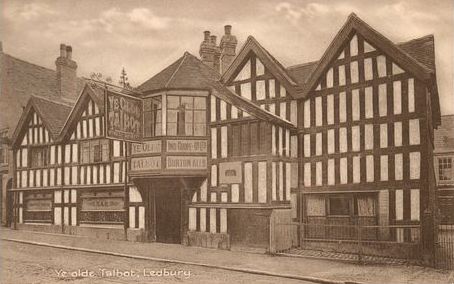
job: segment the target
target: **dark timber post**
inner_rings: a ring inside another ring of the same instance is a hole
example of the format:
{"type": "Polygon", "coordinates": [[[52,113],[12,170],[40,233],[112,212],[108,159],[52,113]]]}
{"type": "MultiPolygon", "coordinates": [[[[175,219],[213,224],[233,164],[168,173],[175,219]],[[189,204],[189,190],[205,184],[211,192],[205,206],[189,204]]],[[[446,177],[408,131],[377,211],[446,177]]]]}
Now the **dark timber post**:
{"type": "Polygon", "coordinates": [[[124,165],[125,170],[124,175],[124,222],[124,228],[125,240],[129,240],[128,239],[127,231],[129,227],[129,197],[128,176],[128,165],[129,167],[128,158],[128,142],[125,140],[123,140],[124,146],[124,152],[125,160],[124,158],[125,167],[124,165]]]}

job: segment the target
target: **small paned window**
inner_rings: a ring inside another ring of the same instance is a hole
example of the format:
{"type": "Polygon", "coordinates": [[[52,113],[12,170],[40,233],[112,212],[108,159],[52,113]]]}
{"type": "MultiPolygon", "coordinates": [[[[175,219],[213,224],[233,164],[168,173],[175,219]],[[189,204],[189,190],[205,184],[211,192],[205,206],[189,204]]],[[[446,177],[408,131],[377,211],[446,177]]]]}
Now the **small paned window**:
{"type": "Polygon", "coordinates": [[[454,178],[452,164],[452,158],[448,157],[444,157],[442,158],[438,158],[439,179],[441,181],[446,181],[453,180],[454,178]]]}

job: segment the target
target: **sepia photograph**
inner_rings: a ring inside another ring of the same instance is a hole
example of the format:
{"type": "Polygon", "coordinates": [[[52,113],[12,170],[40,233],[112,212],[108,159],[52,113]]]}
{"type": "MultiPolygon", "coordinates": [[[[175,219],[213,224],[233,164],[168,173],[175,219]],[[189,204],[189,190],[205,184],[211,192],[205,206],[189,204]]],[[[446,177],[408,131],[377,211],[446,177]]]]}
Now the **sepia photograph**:
{"type": "Polygon", "coordinates": [[[454,284],[454,1],[394,0],[266,0],[192,0],[0,0],[0,284],[96,283],[195,283],[454,284]]]}

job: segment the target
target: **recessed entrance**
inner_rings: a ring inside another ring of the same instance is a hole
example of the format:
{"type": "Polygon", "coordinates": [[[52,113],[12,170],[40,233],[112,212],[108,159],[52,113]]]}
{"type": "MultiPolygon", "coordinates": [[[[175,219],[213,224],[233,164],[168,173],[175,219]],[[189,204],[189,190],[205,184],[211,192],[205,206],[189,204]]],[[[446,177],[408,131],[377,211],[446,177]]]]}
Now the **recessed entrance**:
{"type": "Polygon", "coordinates": [[[147,230],[148,240],[165,243],[176,243],[178,244],[182,242],[184,232],[187,230],[187,209],[186,205],[189,201],[195,188],[199,188],[206,177],[176,177],[174,178],[136,178],[134,182],[142,195],[145,207],[145,229],[147,230]]]}
{"type": "Polygon", "coordinates": [[[160,188],[155,190],[155,202],[156,208],[155,212],[156,216],[155,220],[156,224],[156,241],[166,243],[181,243],[181,194],[179,188],[160,188]]]}

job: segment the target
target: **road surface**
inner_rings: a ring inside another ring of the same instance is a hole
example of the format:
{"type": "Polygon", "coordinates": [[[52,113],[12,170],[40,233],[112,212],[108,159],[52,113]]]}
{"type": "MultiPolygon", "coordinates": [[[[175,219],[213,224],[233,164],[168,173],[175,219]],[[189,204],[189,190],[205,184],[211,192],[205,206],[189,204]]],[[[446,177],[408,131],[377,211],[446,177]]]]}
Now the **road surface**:
{"type": "Polygon", "coordinates": [[[97,254],[93,253],[81,252],[3,241],[1,245],[1,266],[0,283],[6,284],[49,283],[136,283],[311,283],[289,279],[265,276],[196,266],[173,264],[97,254]]]}

